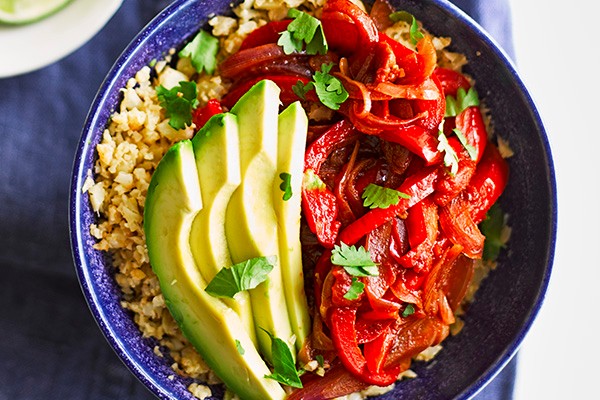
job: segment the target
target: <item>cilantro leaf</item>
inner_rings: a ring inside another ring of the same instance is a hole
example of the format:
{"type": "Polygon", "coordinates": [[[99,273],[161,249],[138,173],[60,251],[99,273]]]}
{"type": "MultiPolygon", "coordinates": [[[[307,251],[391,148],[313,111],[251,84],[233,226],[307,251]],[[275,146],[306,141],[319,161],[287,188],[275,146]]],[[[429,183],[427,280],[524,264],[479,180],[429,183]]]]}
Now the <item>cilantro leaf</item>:
{"type": "Polygon", "coordinates": [[[341,81],[335,77],[329,74],[334,64],[333,63],[327,64],[323,63],[321,67],[321,71],[316,71],[313,77],[314,84],[317,95],[322,104],[333,110],[338,110],[340,106],[349,96],[341,81]]]}
{"type": "Polygon", "coordinates": [[[297,388],[303,388],[302,383],[299,377],[299,373],[296,367],[292,353],[287,343],[281,339],[275,337],[269,332],[261,328],[265,332],[268,334],[272,341],[271,348],[274,372],[269,375],[265,375],[265,378],[272,379],[289,386],[297,388]]]}
{"type": "Polygon", "coordinates": [[[320,354],[319,354],[315,356],[316,361],[317,361],[319,366],[322,367],[324,366],[324,357],[320,354]]]}
{"type": "Polygon", "coordinates": [[[357,300],[362,293],[363,293],[365,285],[355,277],[354,278],[353,276],[351,285],[348,291],[343,297],[348,300],[357,300]]]}
{"type": "Polygon", "coordinates": [[[197,99],[197,88],[195,82],[180,81],[178,85],[169,90],[161,85],[155,88],[160,104],[166,112],[166,116],[170,119],[168,124],[175,129],[184,129],[186,125],[191,125],[192,121],[192,111],[198,106],[199,102],[197,99]]]}
{"type": "Polygon", "coordinates": [[[501,249],[505,247],[505,242],[503,239],[502,235],[505,225],[505,215],[498,204],[494,204],[488,212],[485,219],[480,224],[481,231],[485,238],[483,254],[483,259],[489,261],[495,261],[497,258],[501,249]]]}
{"type": "Polygon", "coordinates": [[[471,159],[474,160],[477,158],[477,152],[473,146],[469,144],[466,138],[462,132],[457,128],[456,128],[452,130],[456,135],[460,142],[468,153],[471,159]]]}
{"type": "Polygon", "coordinates": [[[455,175],[458,171],[458,157],[456,153],[449,143],[446,137],[442,131],[439,131],[438,138],[439,144],[438,142],[437,150],[444,153],[443,161],[445,166],[450,168],[450,174],[455,175]]]}
{"type": "Polygon", "coordinates": [[[362,195],[364,202],[363,204],[365,207],[386,209],[392,205],[398,204],[401,198],[410,199],[409,195],[393,189],[384,187],[370,183],[365,189],[362,195]]]}
{"type": "Polygon", "coordinates": [[[322,190],[326,188],[325,184],[318,175],[314,173],[313,169],[309,169],[304,173],[303,182],[303,188],[306,190],[322,190]]]}
{"type": "Polygon", "coordinates": [[[306,100],[306,95],[310,90],[314,89],[314,85],[313,82],[309,82],[305,85],[301,80],[297,80],[299,81],[292,87],[292,89],[297,96],[303,100],[306,100]]]}
{"type": "Polygon", "coordinates": [[[235,342],[236,348],[239,354],[243,356],[245,353],[245,351],[243,347],[242,346],[240,341],[236,339],[235,342]]]}
{"type": "Polygon", "coordinates": [[[214,297],[226,297],[233,298],[235,294],[241,291],[252,289],[268,279],[268,275],[272,270],[277,260],[275,256],[269,257],[259,257],[250,259],[227,268],[222,268],[205,289],[207,293],[214,297]]]}
{"type": "Polygon", "coordinates": [[[390,20],[394,22],[402,21],[407,22],[410,26],[410,37],[412,45],[416,45],[419,40],[424,38],[423,34],[420,30],[416,18],[411,14],[406,11],[398,11],[389,15],[390,20]]]}
{"type": "Polygon", "coordinates": [[[336,265],[342,266],[350,275],[362,277],[367,276],[379,276],[378,266],[371,258],[370,254],[362,245],[358,249],[354,246],[349,246],[342,242],[341,246],[335,245],[331,257],[331,262],[336,265]]]}
{"type": "Polygon", "coordinates": [[[279,187],[284,192],[283,196],[283,200],[288,201],[292,196],[293,195],[291,185],[291,174],[283,172],[279,176],[282,181],[282,182],[279,187]]]}
{"type": "Polygon", "coordinates": [[[445,117],[453,117],[457,116],[469,107],[474,106],[480,106],[480,101],[477,92],[474,87],[469,88],[468,92],[462,87],[457,90],[457,94],[456,98],[450,95],[446,96],[446,104],[445,117]]]}
{"type": "Polygon", "coordinates": [[[201,30],[191,42],[190,42],[178,53],[179,57],[183,57],[190,58],[192,64],[197,72],[201,73],[204,69],[208,74],[213,74],[217,65],[216,56],[218,51],[219,43],[218,39],[203,30],[201,30]]]}
{"type": "Polygon", "coordinates": [[[407,317],[413,314],[414,314],[415,310],[414,305],[410,303],[408,303],[402,313],[402,317],[406,318],[407,317]]]}
{"type": "Polygon", "coordinates": [[[310,55],[322,54],[323,55],[327,53],[328,47],[326,39],[320,21],[316,18],[304,12],[294,9],[289,9],[288,16],[294,19],[288,26],[286,31],[280,33],[280,37],[277,44],[283,47],[284,52],[288,55],[294,53],[302,52],[304,44],[306,44],[306,53],[310,55]]]}

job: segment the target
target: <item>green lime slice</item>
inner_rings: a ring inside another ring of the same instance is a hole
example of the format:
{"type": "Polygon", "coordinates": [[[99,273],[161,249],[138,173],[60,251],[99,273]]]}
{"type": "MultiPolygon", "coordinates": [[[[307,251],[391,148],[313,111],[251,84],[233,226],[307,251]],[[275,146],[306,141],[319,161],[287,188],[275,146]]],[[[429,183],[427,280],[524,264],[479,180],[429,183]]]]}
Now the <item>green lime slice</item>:
{"type": "Polygon", "coordinates": [[[0,0],[0,23],[16,25],[31,23],[42,19],[58,11],[73,0],[0,0]]]}

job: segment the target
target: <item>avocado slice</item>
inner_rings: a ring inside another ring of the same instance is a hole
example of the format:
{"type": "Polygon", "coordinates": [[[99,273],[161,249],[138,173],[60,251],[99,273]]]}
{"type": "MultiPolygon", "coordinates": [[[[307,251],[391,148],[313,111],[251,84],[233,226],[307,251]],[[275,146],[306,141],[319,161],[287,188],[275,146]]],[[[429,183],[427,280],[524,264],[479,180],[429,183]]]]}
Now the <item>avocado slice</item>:
{"type": "MultiPolygon", "coordinates": [[[[191,228],[190,241],[193,255],[202,275],[206,282],[210,282],[223,267],[229,267],[233,264],[231,260],[225,232],[225,217],[227,206],[233,193],[241,181],[239,149],[239,135],[237,117],[230,113],[223,113],[213,116],[193,138],[192,142],[201,190],[203,208],[197,215],[191,228]]],[[[223,298],[224,302],[240,316],[251,338],[256,344],[255,329],[253,321],[249,294],[245,291],[236,294],[234,299],[223,298]]]]}
{"type": "Polygon", "coordinates": [[[190,233],[193,222],[202,207],[201,193],[192,143],[187,140],[175,144],[163,157],[152,177],[146,200],[144,214],[144,227],[149,255],[153,269],[157,275],[167,306],[185,335],[201,354],[206,362],[228,387],[244,399],[285,399],[285,392],[276,381],[263,377],[271,372],[260,356],[237,313],[219,299],[212,297],[205,292],[206,282],[195,263],[190,244],[190,233]],[[244,349],[243,353],[238,348],[244,349]]]}
{"type": "Polygon", "coordinates": [[[289,105],[278,117],[278,146],[277,175],[280,179],[276,181],[274,192],[274,206],[278,221],[279,254],[288,311],[293,332],[296,337],[296,350],[300,351],[310,331],[311,325],[304,286],[304,282],[300,235],[301,203],[301,189],[304,167],[304,157],[308,126],[308,119],[304,110],[298,101],[289,105]],[[290,181],[291,197],[285,200],[281,186],[283,179],[282,174],[287,174],[290,181]]]}
{"type": "Polygon", "coordinates": [[[292,339],[292,331],[289,319],[283,287],[281,268],[279,261],[278,235],[277,231],[278,225],[273,203],[273,185],[276,179],[279,96],[280,90],[273,81],[263,80],[254,85],[247,93],[242,96],[230,111],[238,117],[240,140],[240,161],[242,181],[232,196],[226,212],[226,234],[233,262],[238,263],[256,257],[277,256],[277,261],[267,280],[249,291],[259,351],[271,363],[271,339],[263,329],[269,332],[274,336],[288,342],[292,339]]]}

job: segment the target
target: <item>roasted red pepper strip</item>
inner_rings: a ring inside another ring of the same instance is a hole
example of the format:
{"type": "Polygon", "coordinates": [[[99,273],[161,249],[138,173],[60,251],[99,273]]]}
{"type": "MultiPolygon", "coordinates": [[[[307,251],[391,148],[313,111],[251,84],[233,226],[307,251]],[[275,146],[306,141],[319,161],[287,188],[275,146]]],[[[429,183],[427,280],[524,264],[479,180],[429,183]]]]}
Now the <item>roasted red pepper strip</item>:
{"type": "Polygon", "coordinates": [[[363,216],[352,223],[340,233],[339,240],[348,245],[353,245],[365,235],[394,217],[401,214],[420,201],[434,192],[434,184],[438,177],[439,172],[437,167],[427,167],[408,177],[400,186],[397,190],[410,196],[410,199],[401,198],[397,204],[384,209],[380,208],[373,209],[363,216]]]}
{"type": "Polygon", "coordinates": [[[288,26],[292,22],[291,18],[279,21],[272,21],[253,31],[245,38],[240,47],[240,50],[251,48],[270,43],[276,43],[280,37],[280,33],[286,31],[288,26]]]}
{"type": "Polygon", "coordinates": [[[472,86],[466,77],[458,72],[450,69],[439,67],[435,69],[434,74],[440,80],[445,96],[450,95],[456,97],[458,89],[463,88],[466,92],[472,86]]]}
{"type": "Polygon", "coordinates": [[[489,143],[479,164],[475,173],[466,189],[467,199],[470,209],[471,217],[475,224],[479,224],[484,219],[487,212],[502,193],[507,183],[509,172],[508,164],[502,157],[494,144],[489,143]]]}
{"type": "Polygon", "coordinates": [[[487,133],[481,112],[479,107],[473,106],[467,108],[457,116],[456,115],[455,122],[456,128],[462,132],[466,139],[469,145],[473,147],[476,153],[475,162],[478,163],[483,155],[488,141],[487,133]]]}
{"type": "Polygon", "coordinates": [[[378,135],[382,138],[390,142],[401,144],[414,154],[426,161],[427,165],[432,165],[441,161],[442,157],[441,153],[437,150],[438,142],[437,138],[426,129],[418,125],[411,125],[392,131],[385,131],[378,135]]]}
{"type": "MultiPolygon", "coordinates": [[[[290,75],[273,75],[271,76],[260,76],[252,78],[233,87],[222,100],[222,105],[230,109],[231,109],[239,99],[244,94],[253,86],[260,81],[267,79],[272,81],[277,84],[281,91],[280,95],[280,99],[285,107],[295,101],[300,100],[293,90],[293,86],[299,81],[306,85],[309,81],[306,77],[290,75]]],[[[307,96],[315,95],[313,91],[307,93],[307,96]]],[[[316,100],[316,97],[312,100],[316,100]]]]}
{"type": "Polygon", "coordinates": [[[445,206],[440,208],[439,213],[439,222],[441,229],[453,244],[462,246],[462,250],[468,257],[476,259],[481,258],[485,238],[482,234],[471,216],[469,205],[463,196],[459,195],[453,199],[445,206]]]}
{"type": "Polygon", "coordinates": [[[396,334],[392,328],[392,326],[388,326],[382,334],[373,341],[364,344],[364,354],[368,370],[373,374],[380,374],[382,371],[387,357],[394,343],[395,335],[396,334]]]}
{"type": "Polygon", "coordinates": [[[337,219],[338,210],[336,196],[326,188],[318,188],[314,189],[302,189],[302,208],[310,230],[315,233],[320,243],[325,247],[331,249],[335,244],[341,224],[337,219]]]}
{"type": "Polygon", "coordinates": [[[309,169],[313,170],[315,174],[318,174],[322,165],[333,150],[342,146],[359,136],[359,132],[353,127],[352,123],[345,119],[335,124],[323,134],[313,142],[309,146],[305,154],[305,170],[309,169]]]}
{"type": "Polygon", "coordinates": [[[201,129],[211,117],[215,115],[224,112],[219,101],[215,99],[210,99],[207,104],[203,107],[197,108],[193,113],[192,118],[193,122],[196,126],[197,130],[201,129]]]}

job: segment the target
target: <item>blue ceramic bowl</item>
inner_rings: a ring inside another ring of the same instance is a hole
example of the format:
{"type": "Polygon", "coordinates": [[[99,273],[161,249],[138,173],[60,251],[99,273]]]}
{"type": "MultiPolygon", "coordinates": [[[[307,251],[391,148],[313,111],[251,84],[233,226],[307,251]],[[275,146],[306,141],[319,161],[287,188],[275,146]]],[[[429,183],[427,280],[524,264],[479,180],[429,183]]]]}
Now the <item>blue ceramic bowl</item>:
{"type": "MultiPolygon", "coordinates": [[[[472,397],[502,369],[516,352],[539,310],[549,281],[556,235],[556,204],[555,181],[550,151],[544,128],[533,102],[511,63],[490,37],[473,21],[446,0],[391,0],[393,4],[414,14],[433,34],[453,37],[452,48],[466,54],[469,59],[468,72],[476,78],[478,91],[492,111],[496,131],[509,141],[516,154],[510,159],[511,176],[507,189],[500,201],[504,210],[509,213],[513,233],[508,248],[500,256],[498,268],[486,279],[468,313],[463,331],[445,342],[443,351],[429,364],[413,364],[419,378],[398,384],[394,391],[381,397],[385,399],[464,399],[472,397]]],[[[87,195],[81,192],[82,185],[95,160],[95,149],[112,111],[116,109],[120,99],[119,89],[141,68],[191,37],[207,21],[208,15],[228,13],[230,0],[177,0],[156,17],[130,44],[112,68],[98,93],[89,113],[75,159],[70,200],[70,226],[75,265],[84,295],[97,322],[109,342],[123,361],[146,386],[160,398],[193,399],[186,389],[190,381],[181,378],[167,379],[173,373],[166,361],[153,353],[153,341],[142,338],[130,315],[119,306],[120,294],[112,275],[110,260],[92,247],[95,241],[90,235],[89,226],[96,218],[90,207],[87,195]]],[[[220,398],[223,389],[215,386],[213,393],[220,398]]]]}

